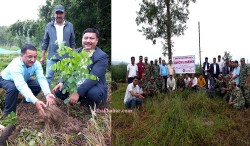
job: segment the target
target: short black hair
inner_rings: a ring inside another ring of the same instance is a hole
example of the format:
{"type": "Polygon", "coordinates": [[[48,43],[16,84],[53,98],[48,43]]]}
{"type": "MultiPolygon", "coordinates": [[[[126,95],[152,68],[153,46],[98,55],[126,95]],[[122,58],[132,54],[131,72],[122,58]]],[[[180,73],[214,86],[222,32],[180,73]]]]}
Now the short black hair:
{"type": "Polygon", "coordinates": [[[21,53],[24,54],[28,51],[26,50],[30,50],[37,51],[37,49],[32,45],[30,44],[27,44],[23,45],[21,49],[21,53]]]}
{"type": "Polygon", "coordinates": [[[133,56],[132,55],[131,60],[136,58],[133,56]]]}
{"type": "Polygon", "coordinates": [[[238,60],[235,60],[234,63],[238,64],[238,60]]]}
{"type": "Polygon", "coordinates": [[[88,28],[84,30],[82,34],[82,36],[86,33],[95,33],[97,38],[99,38],[100,34],[98,30],[94,28],[88,28]]]}
{"type": "Polygon", "coordinates": [[[138,76],[135,76],[133,80],[135,79],[139,80],[138,76]]]}
{"type": "Polygon", "coordinates": [[[208,59],[208,57],[205,57],[205,59],[208,59]]]}

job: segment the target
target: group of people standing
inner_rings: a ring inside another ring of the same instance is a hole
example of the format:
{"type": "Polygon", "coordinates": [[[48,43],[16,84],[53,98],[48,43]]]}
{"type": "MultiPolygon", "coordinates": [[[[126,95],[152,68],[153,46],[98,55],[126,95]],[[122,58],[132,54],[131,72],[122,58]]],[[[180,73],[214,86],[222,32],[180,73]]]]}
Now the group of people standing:
{"type": "Polygon", "coordinates": [[[159,60],[151,61],[148,64],[148,58],[144,56],[144,63],[143,61],[143,57],[139,55],[139,62],[135,65],[135,57],[131,57],[131,63],[127,65],[127,69],[126,80],[128,84],[125,95],[124,102],[127,108],[134,108],[142,103],[142,99],[148,96],[153,96],[160,93],[170,92],[177,89],[182,91],[187,89],[195,91],[205,91],[209,97],[214,97],[217,90],[219,96],[223,96],[227,100],[228,104],[238,109],[248,107],[250,103],[250,99],[248,83],[250,72],[250,68],[246,65],[244,57],[240,59],[241,65],[239,67],[239,63],[236,59],[234,61],[226,59],[223,62],[220,55],[218,55],[218,61],[216,61],[216,58],[213,58],[213,63],[210,64],[207,57],[206,57],[201,69],[201,73],[185,74],[185,77],[181,74],[176,75],[175,72],[174,67],[170,59],[167,65],[164,59],[159,58],[159,60]]]}
{"type": "Polygon", "coordinates": [[[82,36],[82,48],[75,49],[76,44],[75,41],[74,25],[65,19],[65,8],[61,5],[56,5],[54,11],[54,17],[55,19],[47,24],[42,45],[42,54],[40,62],[36,60],[38,51],[32,44],[26,44],[22,47],[20,56],[12,60],[8,66],[0,73],[0,87],[6,90],[4,113],[4,117],[12,112],[16,112],[17,101],[19,92],[24,96],[24,102],[30,102],[36,105],[36,107],[41,114],[45,116],[44,108],[53,104],[55,104],[55,98],[54,94],[59,98],[63,100],[69,97],[69,103],[75,104],[79,101],[87,106],[106,102],[107,94],[107,87],[105,75],[108,64],[108,55],[100,49],[97,45],[99,38],[99,31],[94,28],[88,28],[83,31],[82,36]],[[67,93],[62,93],[65,83],[62,79],[52,90],[50,87],[53,80],[54,73],[55,71],[51,69],[51,66],[56,63],[67,57],[67,56],[60,57],[57,51],[60,47],[61,44],[70,47],[74,51],[79,53],[83,51],[93,51],[92,57],[90,56],[92,63],[87,66],[90,74],[96,76],[97,80],[90,79],[86,79],[78,85],[77,92],[71,94],[67,93]],[[41,88],[46,99],[46,106],[42,100],[35,98],[41,90],[41,88]],[[46,64],[46,74],[44,77],[42,64],[46,64]],[[48,50],[48,58],[46,59],[45,55],[48,50]],[[36,79],[31,77],[35,74],[36,79]]]}
{"type": "Polygon", "coordinates": [[[142,101],[142,99],[146,96],[153,96],[157,94],[158,93],[168,91],[172,91],[176,89],[176,82],[174,77],[175,73],[174,66],[173,68],[172,60],[169,60],[168,64],[166,64],[166,61],[160,57],[158,58],[160,59],[151,60],[148,64],[148,57],[144,57],[144,63],[143,60],[143,56],[139,56],[139,61],[136,65],[135,62],[135,58],[133,55],[131,58],[131,62],[127,66],[126,80],[128,84],[124,100],[126,107],[133,109],[136,105],[140,105],[142,101]]]}
{"type": "Polygon", "coordinates": [[[218,91],[219,91],[219,96],[222,96],[227,101],[230,106],[231,104],[234,108],[241,109],[242,109],[246,107],[249,107],[250,103],[249,87],[250,79],[250,70],[249,66],[245,63],[245,58],[241,58],[240,61],[240,65],[238,60],[233,60],[225,59],[223,63],[223,61],[221,61],[221,57],[219,54],[218,58],[218,62],[216,62],[216,58],[213,58],[213,63],[208,63],[208,58],[206,57],[202,68],[205,79],[211,76],[211,80],[210,84],[212,88],[211,88],[213,92],[218,91]]]}

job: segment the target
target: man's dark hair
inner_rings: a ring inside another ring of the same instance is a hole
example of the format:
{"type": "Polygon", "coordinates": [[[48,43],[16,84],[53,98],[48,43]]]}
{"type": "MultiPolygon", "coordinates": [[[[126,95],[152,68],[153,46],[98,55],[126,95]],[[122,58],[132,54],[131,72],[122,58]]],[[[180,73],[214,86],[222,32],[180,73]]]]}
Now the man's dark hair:
{"type": "Polygon", "coordinates": [[[236,60],[235,59],[234,63],[238,64],[238,61],[236,60]]]}
{"type": "Polygon", "coordinates": [[[30,50],[37,51],[37,49],[32,45],[30,44],[27,44],[23,45],[21,49],[21,53],[24,54],[28,51],[26,50],[30,50]]]}
{"type": "Polygon", "coordinates": [[[88,28],[84,30],[82,34],[82,36],[86,33],[95,33],[97,38],[99,38],[99,34],[100,35],[98,30],[94,28],[88,28]]]}
{"type": "Polygon", "coordinates": [[[142,54],[141,56],[140,54],[139,58],[143,58],[142,54]]]}
{"type": "Polygon", "coordinates": [[[139,80],[138,76],[135,76],[133,80],[135,79],[139,80]]]}
{"type": "Polygon", "coordinates": [[[208,59],[208,57],[205,57],[205,59],[208,59]]]}
{"type": "Polygon", "coordinates": [[[132,55],[131,60],[136,58],[133,56],[132,55]]]}
{"type": "Polygon", "coordinates": [[[218,55],[219,59],[221,56],[222,55],[218,55]]]}

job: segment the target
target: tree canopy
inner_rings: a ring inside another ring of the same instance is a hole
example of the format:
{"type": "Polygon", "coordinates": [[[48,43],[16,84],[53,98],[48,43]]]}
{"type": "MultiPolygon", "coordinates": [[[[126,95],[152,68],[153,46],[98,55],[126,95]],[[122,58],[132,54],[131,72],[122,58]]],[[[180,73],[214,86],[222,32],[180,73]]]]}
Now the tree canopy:
{"type": "Polygon", "coordinates": [[[156,44],[157,39],[162,39],[163,41],[163,56],[168,55],[169,59],[172,59],[172,53],[173,41],[170,39],[174,36],[179,36],[184,34],[184,32],[187,28],[186,23],[189,18],[188,15],[189,15],[189,11],[188,9],[190,2],[196,2],[196,0],[142,0],[142,2],[140,5],[140,9],[137,13],[136,24],[141,26],[140,32],[143,32],[143,34],[146,38],[147,39],[152,40],[153,44],[156,44]]]}

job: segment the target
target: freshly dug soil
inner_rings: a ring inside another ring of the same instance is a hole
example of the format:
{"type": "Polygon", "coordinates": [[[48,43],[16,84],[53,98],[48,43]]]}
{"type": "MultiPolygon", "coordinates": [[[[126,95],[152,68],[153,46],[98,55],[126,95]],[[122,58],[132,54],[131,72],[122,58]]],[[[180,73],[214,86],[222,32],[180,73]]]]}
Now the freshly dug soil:
{"type": "Polygon", "coordinates": [[[65,137],[65,136],[74,134],[78,136],[76,136],[67,144],[72,145],[85,145],[86,143],[84,139],[84,135],[82,134],[87,125],[86,124],[90,117],[89,113],[86,113],[80,105],[68,106],[64,104],[61,100],[57,100],[57,105],[53,105],[45,108],[45,111],[46,115],[44,118],[40,117],[36,108],[32,103],[22,103],[17,106],[17,125],[15,130],[9,138],[8,140],[12,143],[15,143],[15,140],[18,136],[23,128],[33,129],[39,132],[43,132],[46,130],[52,134],[56,134],[58,139],[57,141],[57,145],[61,145],[63,144],[59,142],[62,142],[66,140],[61,138],[65,137]]]}

